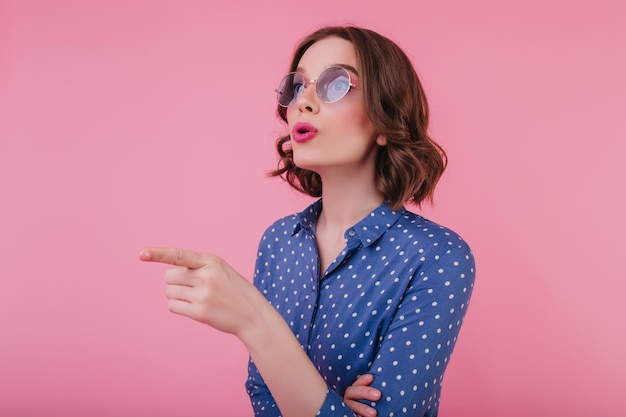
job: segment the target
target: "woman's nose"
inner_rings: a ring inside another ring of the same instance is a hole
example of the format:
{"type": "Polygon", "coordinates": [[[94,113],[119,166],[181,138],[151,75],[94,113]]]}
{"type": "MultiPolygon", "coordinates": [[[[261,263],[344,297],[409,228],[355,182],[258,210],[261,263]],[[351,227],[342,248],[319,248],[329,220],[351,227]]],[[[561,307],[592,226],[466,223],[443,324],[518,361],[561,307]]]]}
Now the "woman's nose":
{"type": "Polygon", "coordinates": [[[309,81],[298,98],[296,100],[297,105],[299,110],[303,112],[317,112],[319,109],[319,98],[317,95],[315,86],[314,82],[309,81]]]}

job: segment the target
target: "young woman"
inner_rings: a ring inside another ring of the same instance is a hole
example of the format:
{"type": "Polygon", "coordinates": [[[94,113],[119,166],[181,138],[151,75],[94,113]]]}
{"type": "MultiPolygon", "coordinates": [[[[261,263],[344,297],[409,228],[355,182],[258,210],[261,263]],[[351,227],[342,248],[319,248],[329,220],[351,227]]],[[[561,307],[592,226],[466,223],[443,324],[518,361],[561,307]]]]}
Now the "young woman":
{"type": "Polygon", "coordinates": [[[287,125],[289,134],[277,141],[280,163],[273,175],[282,176],[295,188],[319,199],[300,213],[280,219],[266,230],[259,247],[253,286],[217,256],[167,248],[144,248],[139,258],[181,266],[166,273],[169,309],[238,336],[250,352],[249,377],[246,385],[256,415],[293,417],[322,416],[437,416],[443,375],[456,341],[472,291],[475,273],[473,256],[467,244],[454,232],[403,208],[408,200],[417,204],[432,199],[435,186],[446,165],[445,153],[427,135],[428,109],[424,92],[410,61],[397,45],[375,32],[355,27],[324,27],[304,39],[297,48],[289,71],[277,88],[278,113],[287,125]]]}

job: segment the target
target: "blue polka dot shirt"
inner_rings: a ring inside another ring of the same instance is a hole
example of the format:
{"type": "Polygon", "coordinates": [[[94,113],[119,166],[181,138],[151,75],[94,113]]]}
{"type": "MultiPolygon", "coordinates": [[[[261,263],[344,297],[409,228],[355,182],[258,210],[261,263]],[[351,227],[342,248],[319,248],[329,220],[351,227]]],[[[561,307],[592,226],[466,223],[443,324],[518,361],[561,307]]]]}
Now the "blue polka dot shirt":
{"type": "MultiPolygon", "coordinates": [[[[454,232],[405,209],[393,211],[384,203],[344,233],[346,247],[325,271],[320,271],[315,235],[315,226],[323,204],[318,200],[301,213],[278,220],[266,230],[260,242],[254,280],[255,285],[290,326],[300,344],[327,383],[329,389],[318,416],[355,416],[343,401],[344,391],[361,375],[368,373],[375,377],[371,386],[383,392],[380,401],[367,403],[376,409],[379,416],[437,416],[442,380],[466,312],[472,291],[475,275],[474,259],[468,245],[454,232]]],[[[274,417],[282,415],[254,364],[251,360],[246,386],[256,416],[274,417]]]]}

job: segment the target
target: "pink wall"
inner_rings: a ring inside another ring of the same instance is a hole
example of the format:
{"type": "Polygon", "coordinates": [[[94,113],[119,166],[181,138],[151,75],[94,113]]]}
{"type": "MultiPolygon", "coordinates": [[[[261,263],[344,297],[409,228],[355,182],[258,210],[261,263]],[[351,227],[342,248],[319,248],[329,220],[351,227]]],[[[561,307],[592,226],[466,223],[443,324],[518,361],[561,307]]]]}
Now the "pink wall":
{"type": "Polygon", "coordinates": [[[275,165],[273,142],[282,129],[275,119],[273,89],[285,70],[291,50],[298,38],[324,23],[353,23],[373,28],[396,40],[412,56],[429,94],[433,113],[432,135],[449,151],[450,165],[432,207],[424,214],[458,231],[472,244],[478,261],[478,279],[474,298],[446,379],[441,414],[445,416],[626,416],[626,367],[624,242],[626,127],[626,7],[624,1],[384,1],[369,7],[362,1],[165,2],[3,1],[0,9],[0,415],[15,416],[239,416],[252,414],[243,388],[247,355],[236,339],[167,312],[161,266],[141,264],[135,257],[143,245],[172,245],[218,253],[250,277],[259,236],[269,222],[308,203],[280,181],[263,176],[275,165]]]}

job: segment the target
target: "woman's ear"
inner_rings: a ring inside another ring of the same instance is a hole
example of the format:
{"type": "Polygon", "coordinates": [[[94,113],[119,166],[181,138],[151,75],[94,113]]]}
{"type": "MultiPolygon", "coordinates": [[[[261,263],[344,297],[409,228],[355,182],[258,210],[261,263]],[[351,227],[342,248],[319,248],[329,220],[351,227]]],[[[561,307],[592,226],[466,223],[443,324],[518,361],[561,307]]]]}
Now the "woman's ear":
{"type": "Polygon", "coordinates": [[[387,140],[385,136],[381,135],[379,135],[376,140],[376,143],[380,146],[386,146],[387,144],[387,140]]]}

